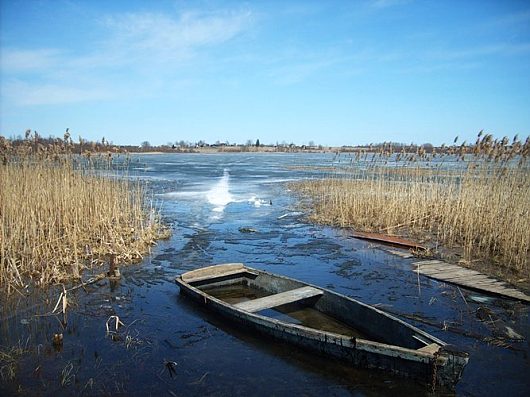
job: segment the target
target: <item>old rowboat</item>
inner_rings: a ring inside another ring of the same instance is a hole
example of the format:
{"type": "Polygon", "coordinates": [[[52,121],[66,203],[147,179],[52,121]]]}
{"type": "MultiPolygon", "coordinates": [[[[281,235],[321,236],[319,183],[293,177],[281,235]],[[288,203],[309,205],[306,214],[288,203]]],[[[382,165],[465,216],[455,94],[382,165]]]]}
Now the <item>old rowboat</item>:
{"type": "Polygon", "coordinates": [[[461,352],[431,335],[381,310],[340,294],[286,277],[247,267],[239,263],[210,266],[187,272],[176,278],[182,293],[191,297],[211,310],[248,328],[298,346],[343,360],[357,367],[384,370],[402,376],[451,389],[458,381],[468,360],[468,353],[461,352]]]}

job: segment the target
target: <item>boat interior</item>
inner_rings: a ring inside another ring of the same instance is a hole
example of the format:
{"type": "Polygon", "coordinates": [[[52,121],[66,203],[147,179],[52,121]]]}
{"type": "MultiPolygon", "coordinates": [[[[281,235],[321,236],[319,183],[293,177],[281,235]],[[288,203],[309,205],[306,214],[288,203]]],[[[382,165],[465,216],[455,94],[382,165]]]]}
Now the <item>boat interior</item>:
{"type": "Polygon", "coordinates": [[[183,274],[181,280],[198,289],[205,294],[221,300],[243,311],[256,314],[287,323],[301,325],[316,330],[388,344],[430,353],[436,352],[444,343],[398,319],[370,306],[327,290],[320,289],[292,279],[248,268],[241,264],[228,264],[207,267],[183,274]]]}

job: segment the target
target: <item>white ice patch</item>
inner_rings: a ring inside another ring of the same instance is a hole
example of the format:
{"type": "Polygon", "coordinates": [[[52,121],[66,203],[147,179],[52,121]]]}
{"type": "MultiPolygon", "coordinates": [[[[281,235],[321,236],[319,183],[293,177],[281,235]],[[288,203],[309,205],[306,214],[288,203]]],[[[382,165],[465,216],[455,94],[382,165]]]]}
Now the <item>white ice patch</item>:
{"type": "Polygon", "coordinates": [[[301,179],[299,178],[273,178],[266,180],[261,182],[261,183],[266,184],[272,184],[289,182],[298,181],[301,179]]]}
{"type": "Polygon", "coordinates": [[[270,203],[269,201],[260,199],[255,196],[252,196],[252,197],[248,199],[248,203],[253,205],[257,208],[261,207],[263,205],[269,205],[270,203]]]}
{"type": "Polygon", "coordinates": [[[183,198],[185,199],[200,198],[204,196],[204,192],[202,191],[172,191],[174,192],[170,192],[158,194],[158,196],[162,197],[171,198],[183,198]]]}
{"type": "Polygon", "coordinates": [[[226,168],[223,175],[217,183],[207,192],[206,197],[209,203],[214,206],[213,211],[216,212],[223,212],[227,204],[234,201],[233,197],[230,193],[229,188],[229,173],[226,168]]]}
{"type": "Polygon", "coordinates": [[[283,219],[289,217],[296,217],[304,214],[302,213],[304,212],[300,212],[294,211],[296,212],[290,212],[282,215],[277,218],[278,219],[283,219]]]}

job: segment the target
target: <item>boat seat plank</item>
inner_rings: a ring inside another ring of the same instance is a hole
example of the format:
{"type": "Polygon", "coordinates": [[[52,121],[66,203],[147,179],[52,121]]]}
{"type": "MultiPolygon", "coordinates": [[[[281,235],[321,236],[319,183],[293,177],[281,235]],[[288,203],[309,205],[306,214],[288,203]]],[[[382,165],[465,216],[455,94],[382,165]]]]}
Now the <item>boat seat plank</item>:
{"type": "Polygon", "coordinates": [[[213,266],[208,267],[191,271],[186,273],[181,276],[183,281],[190,283],[212,279],[239,274],[248,273],[257,275],[257,273],[249,270],[243,264],[237,263],[229,264],[213,266]]]}
{"type": "Polygon", "coordinates": [[[276,294],[236,304],[234,306],[240,309],[250,312],[255,312],[279,306],[309,298],[322,295],[323,291],[310,286],[303,287],[276,294]]]}

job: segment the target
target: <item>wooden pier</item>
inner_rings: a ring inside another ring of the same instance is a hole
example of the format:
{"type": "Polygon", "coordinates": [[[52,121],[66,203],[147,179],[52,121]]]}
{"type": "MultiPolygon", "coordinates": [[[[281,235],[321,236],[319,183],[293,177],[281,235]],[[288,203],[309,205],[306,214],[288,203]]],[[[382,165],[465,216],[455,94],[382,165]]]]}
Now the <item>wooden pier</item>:
{"type": "Polygon", "coordinates": [[[530,302],[530,296],[501,281],[495,279],[480,272],[437,260],[426,260],[413,263],[414,267],[413,270],[427,277],[473,289],[482,292],[506,297],[526,302],[530,302]]]}

